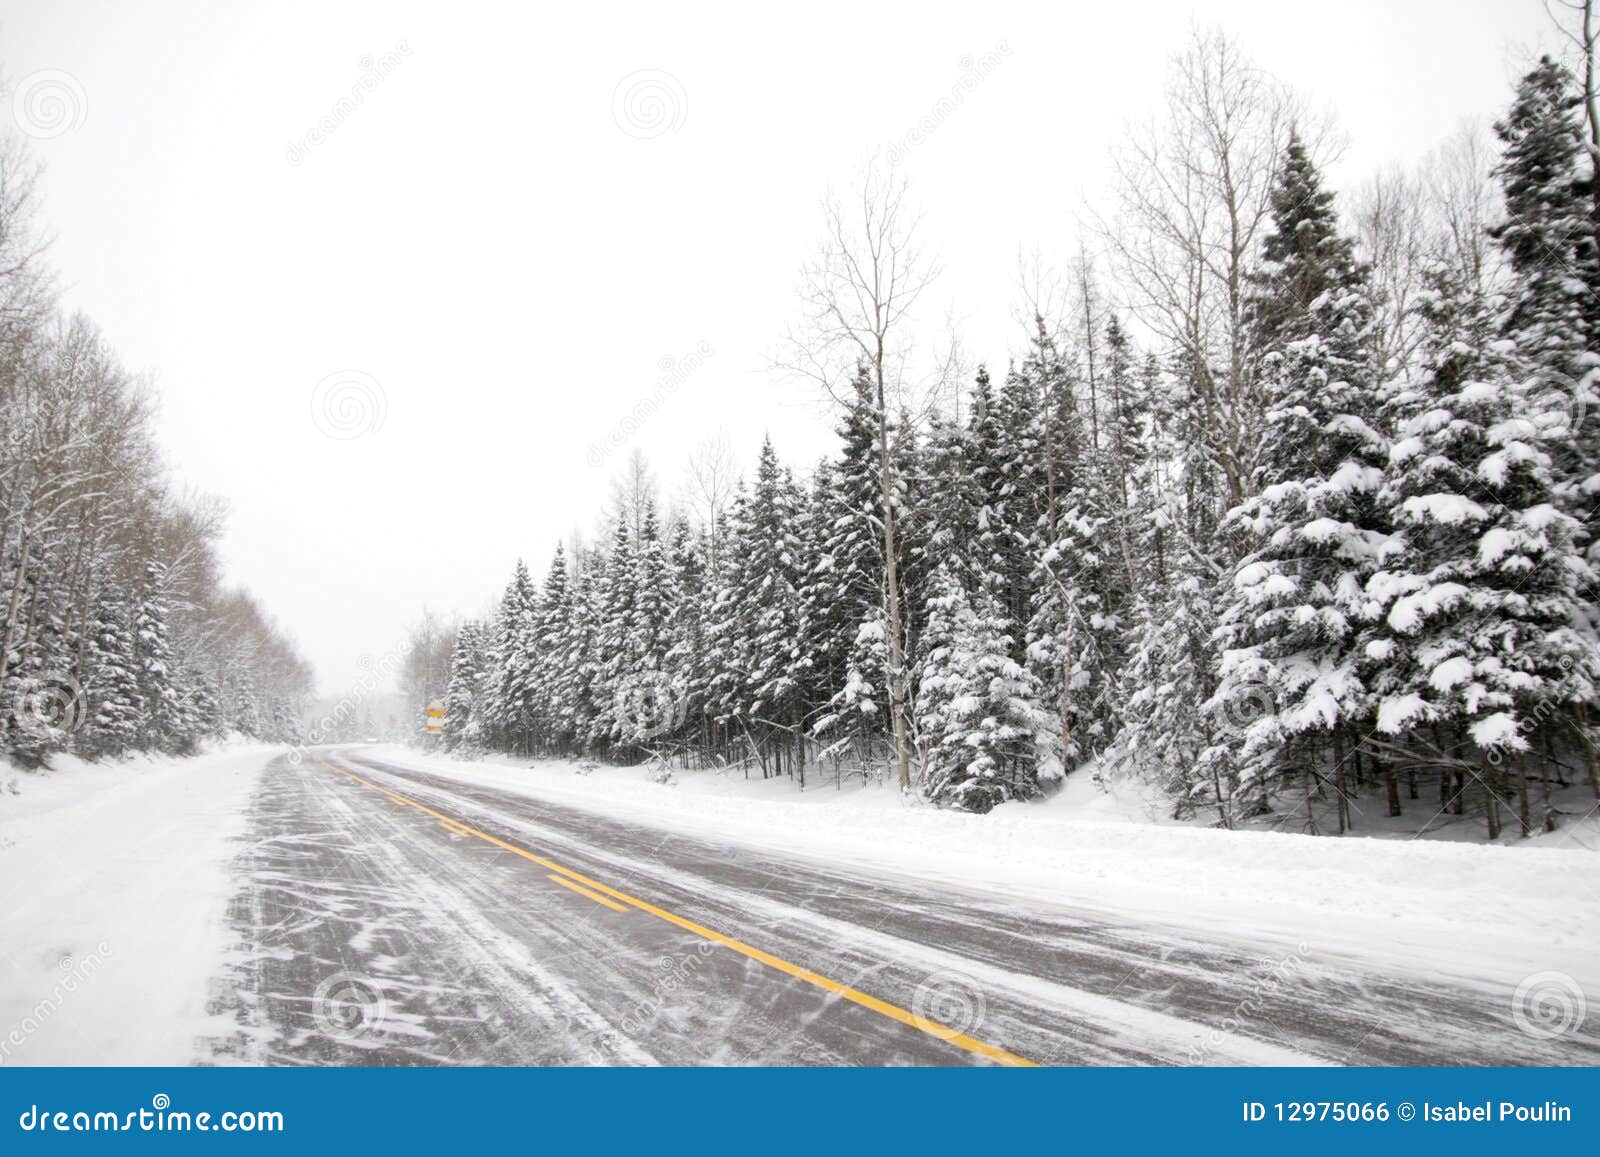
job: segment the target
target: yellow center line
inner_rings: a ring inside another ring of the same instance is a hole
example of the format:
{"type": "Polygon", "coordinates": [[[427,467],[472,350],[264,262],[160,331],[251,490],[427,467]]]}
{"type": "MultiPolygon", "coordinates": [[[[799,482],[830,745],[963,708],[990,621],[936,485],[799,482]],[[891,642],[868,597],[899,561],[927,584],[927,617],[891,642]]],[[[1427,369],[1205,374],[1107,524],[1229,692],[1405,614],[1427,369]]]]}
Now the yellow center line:
{"type": "Polygon", "coordinates": [[[761,950],[623,892],[545,858],[472,827],[317,757],[323,766],[439,820],[454,824],[464,832],[537,864],[557,874],[689,932],[882,1015],[1002,1065],[1035,1067],[1037,1063],[989,1044],[761,950]]]}
{"type": "Polygon", "coordinates": [[[555,874],[551,874],[546,877],[556,883],[613,910],[620,912],[629,911],[627,907],[585,887],[555,874]]]}

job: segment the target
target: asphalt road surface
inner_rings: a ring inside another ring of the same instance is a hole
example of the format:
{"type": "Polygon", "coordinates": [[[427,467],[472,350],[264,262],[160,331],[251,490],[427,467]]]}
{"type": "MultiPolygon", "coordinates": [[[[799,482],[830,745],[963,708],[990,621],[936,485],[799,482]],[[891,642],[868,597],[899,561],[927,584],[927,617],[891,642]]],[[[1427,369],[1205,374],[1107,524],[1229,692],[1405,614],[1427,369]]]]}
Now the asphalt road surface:
{"type": "Polygon", "coordinates": [[[232,915],[240,956],[223,1001],[239,1031],[210,1045],[216,1060],[276,1064],[493,1065],[1440,1064],[1600,1064],[1600,1038],[1591,1030],[1546,1041],[1517,1030],[1506,991],[1459,977],[1403,973],[1391,965],[1140,924],[1101,913],[814,860],[659,829],[468,783],[367,755],[359,747],[314,752],[297,764],[283,757],[268,767],[256,797],[232,915]]]}

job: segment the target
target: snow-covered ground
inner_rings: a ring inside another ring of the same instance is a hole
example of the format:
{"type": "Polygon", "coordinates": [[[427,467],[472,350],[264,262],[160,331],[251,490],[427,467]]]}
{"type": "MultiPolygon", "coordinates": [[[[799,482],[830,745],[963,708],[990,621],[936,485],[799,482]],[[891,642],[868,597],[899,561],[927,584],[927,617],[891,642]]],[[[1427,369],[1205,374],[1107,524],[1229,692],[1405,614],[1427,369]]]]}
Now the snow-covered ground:
{"type": "Polygon", "coordinates": [[[229,865],[245,828],[247,805],[262,769],[281,749],[236,743],[190,759],[137,758],[103,765],[58,756],[55,770],[17,773],[0,764],[0,1064],[191,1063],[196,1039],[206,1031],[210,983],[222,974],[227,941],[226,908],[234,887],[229,865]]]}
{"type": "MultiPolygon", "coordinates": [[[[1600,854],[1574,843],[1511,847],[1422,840],[1322,837],[1151,823],[1140,804],[1106,796],[1084,782],[1043,805],[1006,805],[983,817],[907,803],[893,788],[857,782],[836,791],[831,780],[812,784],[801,794],[791,780],[747,780],[739,773],[677,772],[668,786],[653,782],[643,768],[592,767],[564,761],[461,760],[394,747],[389,755],[411,766],[653,824],[795,853],[971,885],[1250,940],[1309,944],[1315,951],[1388,960],[1420,972],[1438,969],[1513,986],[1534,972],[1564,971],[1590,993],[1600,994],[1600,854]]],[[[363,753],[382,759],[384,748],[363,748],[363,753]]]]}

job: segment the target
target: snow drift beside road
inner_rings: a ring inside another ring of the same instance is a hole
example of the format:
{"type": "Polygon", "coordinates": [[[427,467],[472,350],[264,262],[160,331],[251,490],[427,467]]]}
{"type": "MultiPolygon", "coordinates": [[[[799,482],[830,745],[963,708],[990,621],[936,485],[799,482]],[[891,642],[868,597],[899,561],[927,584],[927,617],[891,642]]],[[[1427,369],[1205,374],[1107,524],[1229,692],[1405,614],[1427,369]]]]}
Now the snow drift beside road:
{"type": "Polygon", "coordinates": [[[222,974],[227,941],[226,908],[233,891],[230,865],[259,773],[281,748],[232,746],[190,759],[137,758],[103,765],[59,757],[57,770],[0,775],[19,787],[0,796],[0,1065],[86,1064],[188,1064],[196,1060],[195,1040],[206,1032],[210,983],[222,974]]]}
{"type": "Polygon", "coordinates": [[[1422,972],[1436,970],[1513,986],[1532,973],[1553,970],[1569,973],[1589,992],[1600,996],[1600,853],[1567,848],[1489,846],[1432,841],[1323,837],[1124,822],[1116,818],[1082,818],[1078,809],[1012,804],[981,817],[904,802],[891,787],[865,786],[836,792],[828,782],[802,794],[788,780],[746,781],[740,776],[679,772],[673,786],[651,783],[642,768],[600,767],[583,774],[573,761],[469,762],[398,748],[357,748],[362,753],[450,776],[688,832],[895,872],[1198,930],[1225,939],[1307,944],[1313,951],[1383,959],[1422,972]]]}

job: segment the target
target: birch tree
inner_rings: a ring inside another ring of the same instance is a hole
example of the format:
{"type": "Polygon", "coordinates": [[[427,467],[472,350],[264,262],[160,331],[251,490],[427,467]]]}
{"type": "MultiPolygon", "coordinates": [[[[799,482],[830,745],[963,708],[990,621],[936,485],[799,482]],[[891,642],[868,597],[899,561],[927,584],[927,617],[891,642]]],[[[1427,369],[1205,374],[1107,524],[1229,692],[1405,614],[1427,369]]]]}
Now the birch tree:
{"type": "Polygon", "coordinates": [[[898,781],[902,791],[911,788],[910,742],[907,713],[908,688],[898,533],[902,489],[891,450],[891,424],[900,408],[910,344],[909,318],[938,271],[918,248],[917,220],[907,205],[905,181],[873,168],[847,200],[829,195],[823,205],[824,237],[815,258],[802,270],[803,324],[790,333],[782,366],[819,384],[834,404],[842,408],[866,407],[866,418],[876,430],[881,529],[885,572],[882,590],[888,638],[887,684],[898,781]],[[872,387],[864,398],[849,388],[858,365],[865,367],[872,387]]]}

